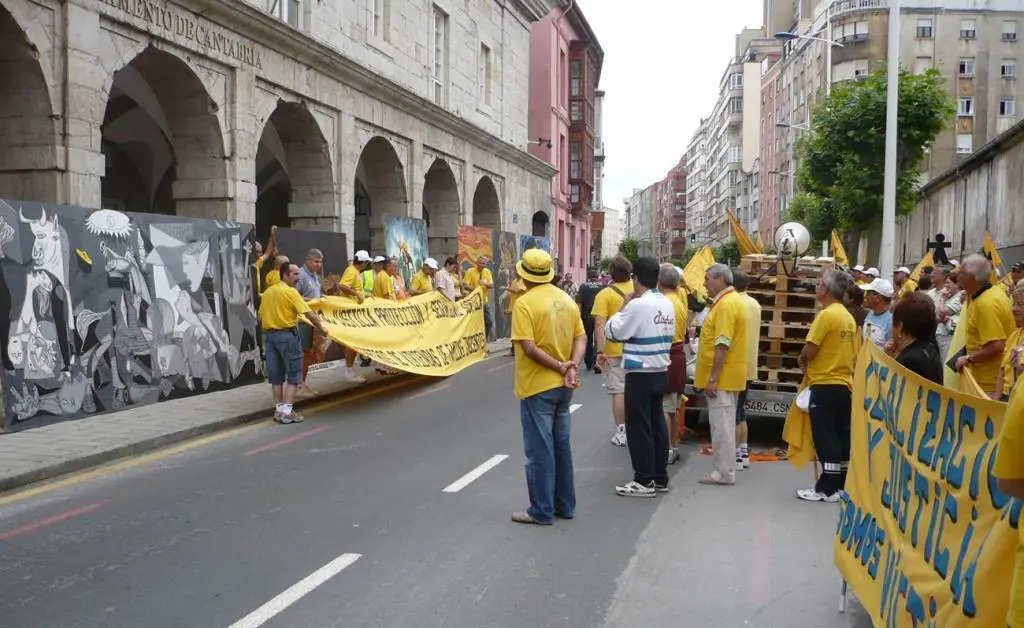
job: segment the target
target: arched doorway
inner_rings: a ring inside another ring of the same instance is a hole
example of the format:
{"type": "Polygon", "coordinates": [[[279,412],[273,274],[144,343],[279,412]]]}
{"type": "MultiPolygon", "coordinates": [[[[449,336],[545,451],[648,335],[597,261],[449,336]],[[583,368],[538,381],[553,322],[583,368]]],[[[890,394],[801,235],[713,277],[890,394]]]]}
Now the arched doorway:
{"type": "Polygon", "coordinates": [[[108,99],[102,129],[102,150],[107,164],[101,187],[104,207],[116,210],[213,218],[228,218],[228,201],[224,198],[210,198],[226,179],[226,162],[220,126],[216,114],[217,107],[200,80],[186,63],[173,54],[150,47],[141,53],[127,65],[116,72],[108,99]]]}
{"type": "Polygon", "coordinates": [[[493,182],[489,176],[483,176],[477,184],[473,199],[473,222],[474,226],[486,227],[500,232],[502,227],[499,195],[493,182]]]}
{"type": "Polygon", "coordinates": [[[461,215],[459,194],[456,179],[449,165],[442,159],[436,158],[426,174],[423,191],[423,216],[428,228],[428,251],[431,256],[439,260],[458,254],[458,229],[461,215]]]}
{"type": "Polygon", "coordinates": [[[38,50],[30,43],[21,27],[7,10],[0,5],[0,73],[5,95],[0,101],[0,198],[52,202],[58,200],[55,120],[38,50]]]}
{"type": "Polygon", "coordinates": [[[383,137],[375,136],[364,147],[359,159],[354,185],[355,189],[355,221],[353,237],[354,250],[368,250],[374,255],[383,255],[385,246],[384,216],[408,217],[408,204],[403,166],[391,143],[383,137]]]}
{"type": "Polygon", "coordinates": [[[334,185],[329,147],[315,120],[307,109],[299,103],[279,101],[278,105],[265,124],[257,151],[255,177],[258,193],[256,205],[256,236],[265,242],[271,226],[334,230],[334,185]]]}
{"type": "Polygon", "coordinates": [[[538,237],[548,237],[549,233],[549,217],[544,211],[538,211],[533,214],[531,221],[531,235],[538,237]]]}

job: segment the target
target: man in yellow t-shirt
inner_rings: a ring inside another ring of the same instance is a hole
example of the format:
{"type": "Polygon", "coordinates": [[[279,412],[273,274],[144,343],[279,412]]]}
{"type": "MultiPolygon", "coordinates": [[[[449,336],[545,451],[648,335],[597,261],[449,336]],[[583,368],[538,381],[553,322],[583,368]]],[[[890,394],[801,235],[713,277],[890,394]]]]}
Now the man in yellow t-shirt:
{"type": "Polygon", "coordinates": [[[747,324],[747,343],[746,358],[747,364],[746,385],[739,395],[737,400],[736,431],[737,454],[736,465],[738,470],[750,468],[748,438],[749,433],[745,412],[745,404],[751,383],[757,380],[759,344],[761,332],[761,319],[762,309],[760,303],[746,291],[749,283],[749,276],[741,269],[733,268],[733,286],[743,299],[748,311],[747,324]]]}
{"type": "Polygon", "coordinates": [[[704,284],[711,301],[708,314],[702,326],[698,346],[695,387],[703,390],[706,398],[714,452],[712,472],[698,482],[709,485],[731,485],[735,483],[736,465],[736,444],[735,437],[736,417],[739,394],[747,385],[747,333],[748,308],[744,299],[732,288],[733,274],[730,268],[723,264],[714,264],[706,271],[704,284]]]}
{"type": "Polygon", "coordinates": [[[488,340],[492,340],[493,326],[493,321],[491,313],[491,308],[488,299],[489,292],[494,286],[491,270],[487,267],[488,259],[481,257],[476,260],[475,266],[466,271],[463,277],[463,285],[466,290],[470,292],[479,288],[481,289],[484,306],[485,330],[486,336],[488,340]]]}
{"type": "Polygon", "coordinates": [[[521,400],[520,407],[526,463],[526,478],[530,503],[529,510],[512,513],[512,521],[526,524],[551,525],[556,517],[572,519],[576,505],[571,447],[570,408],[574,388],[579,385],[579,365],[585,353],[586,336],[578,306],[564,291],[551,284],[554,274],[553,261],[550,254],[540,249],[528,249],[515,268],[529,289],[517,300],[512,313],[512,341],[519,346],[515,358],[515,393],[521,400]]]}
{"type": "Polygon", "coordinates": [[[840,500],[840,492],[845,484],[850,455],[850,442],[853,372],[856,356],[854,351],[857,328],[856,322],[843,303],[843,299],[852,282],[852,278],[841,271],[831,270],[817,281],[816,295],[823,308],[815,317],[798,361],[810,389],[809,411],[815,450],[823,469],[814,486],[796,491],[798,498],[808,501],[834,503],[840,500]]]}
{"type": "MultiPolygon", "coordinates": [[[[338,285],[338,289],[341,295],[360,303],[364,302],[364,295],[363,274],[371,262],[368,252],[364,250],[358,250],[355,255],[351,264],[346,268],[338,285]]],[[[346,346],[345,358],[346,366],[342,377],[347,381],[358,383],[362,383],[367,380],[354,370],[357,353],[346,346]]]]}
{"type": "Polygon", "coordinates": [[[423,263],[421,268],[411,279],[409,292],[411,296],[416,296],[433,292],[433,278],[439,267],[438,262],[432,258],[426,258],[423,263]]]}
{"type": "Polygon", "coordinates": [[[680,287],[682,274],[671,264],[662,264],[659,271],[658,282],[658,291],[665,295],[673,309],[675,321],[670,354],[670,364],[668,374],[668,383],[662,402],[662,409],[665,414],[669,441],[668,464],[674,464],[681,458],[677,447],[679,435],[678,412],[685,388],[686,378],[686,361],[684,349],[684,343],[687,327],[687,313],[685,298],[680,287]]]}
{"type": "Polygon", "coordinates": [[[894,283],[897,293],[897,299],[901,298],[907,294],[916,291],[918,287],[916,281],[910,277],[911,273],[910,269],[906,267],[899,267],[894,273],[894,283]]]}
{"type": "Polygon", "coordinates": [[[609,268],[612,283],[601,290],[595,298],[591,314],[594,320],[595,345],[597,354],[595,372],[599,369],[603,376],[603,383],[606,393],[611,396],[612,412],[616,430],[611,439],[612,444],[622,447],[627,445],[625,426],[625,374],[621,364],[623,348],[622,343],[606,340],[605,329],[607,321],[622,308],[626,295],[633,293],[633,286],[631,278],[632,266],[628,259],[620,256],[614,259],[609,268]]]}
{"type": "MultiPolygon", "coordinates": [[[[1005,493],[1019,500],[1024,500],[1024,385],[1016,385],[1004,415],[1005,420],[999,441],[999,447],[993,472],[998,480],[998,488],[1005,493]]],[[[1010,600],[1007,621],[1007,628],[1024,628],[1024,525],[1019,525],[1019,538],[1015,561],[1014,575],[1010,589],[1010,600]]]]}
{"type": "Polygon", "coordinates": [[[397,300],[394,278],[397,268],[396,264],[393,260],[385,261],[383,268],[377,273],[374,286],[373,296],[380,299],[397,300]]]}
{"type": "Polygon", "coordinates": [[[992,268],[989,259],[974,253],[963,260],[958,275],[958,284],[967,296],[968,307],[966,316],[962,316],[959,325],[966,325],[966,354],[958,358],[955,365],[958,372],[968,366],[982,390],[994,397],[997,391],[997,382],[1005,351],[1006,342],[1015,329],[1010,299],[1002,289],[988,282],[992,268]]]}
{"type": "Polygon", "coordinates": [[[281,281],[266,290],[260,303],[259,316],[267,362],[268,379],[272,386],[275,403],[274,421],[283,424],[302,422],[304,418],[292,409],[296,389],[302,381],[303,359],[298,327],[300,317],[305,317],[314,328],[327,335],[320,319],[294,287],[299,280],[300,273],[298,265],[287,262],[280,267],[281,281]]]}

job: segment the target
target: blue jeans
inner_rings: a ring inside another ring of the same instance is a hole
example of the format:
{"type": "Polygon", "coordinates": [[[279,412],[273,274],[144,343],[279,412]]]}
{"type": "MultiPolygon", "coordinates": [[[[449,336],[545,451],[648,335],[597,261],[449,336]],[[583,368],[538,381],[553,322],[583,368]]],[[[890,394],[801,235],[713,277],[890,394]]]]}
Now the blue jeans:
{"type": "Polygon", "coordinates": [[[273,385],[280,385],[286,382],[297,386],[302,380],[302,353],[298,331],[294,330],[276,330],[263,332],[269,383],[273,385]]]}
{"type": "Polygon", "coordinates": [[[489,340],[493,327],[493,320],[489,303],[484,303],[483,308],[485,323],[485,334],[489,340]]]}
{"type": "Polygon", "coordinates": [[[565,387],[558,387],[521,400],[520,410],[526,459],[525,470],[530,503],[528,514],[540,523],[551,523],[556,515],[567,517],[573,517],[576,503],[571,445],[571,428],[570,405],[574,391],[565,387]]]}

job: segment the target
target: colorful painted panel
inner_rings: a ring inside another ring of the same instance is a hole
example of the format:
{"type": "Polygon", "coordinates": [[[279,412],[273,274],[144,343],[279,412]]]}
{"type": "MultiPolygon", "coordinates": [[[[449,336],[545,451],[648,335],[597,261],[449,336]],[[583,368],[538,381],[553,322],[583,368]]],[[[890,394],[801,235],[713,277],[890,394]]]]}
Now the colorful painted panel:
{"type": "Polygon", "coordinates": [[[412,277],[419,269],[424,261],[429,255],[427,249],[427,229],[425,220],[410,218],[385,217],[385,246],[386,256],[395,258],[405,286],[409,286],[412,277]]]}
{"type": "Polygon", "coordinates": [[[519,250],[520,254],[527,249],[536,248],[542,249],[550,253],[552,252],[552,243],[550,237],[522,235],[520,237],[520,245],[519,250]]]}
{"type": "Polygon", "coordinates": [[[508,338],[511,334],[511,321],[509,311],[509,295],[506,289],[516,276],[515,266],[519,258],[519,234],[507,232],[495,232],[493,243],[494,275],[497,297],[497,301],[494,313],[494,320],[497,338],[508,338]]]}

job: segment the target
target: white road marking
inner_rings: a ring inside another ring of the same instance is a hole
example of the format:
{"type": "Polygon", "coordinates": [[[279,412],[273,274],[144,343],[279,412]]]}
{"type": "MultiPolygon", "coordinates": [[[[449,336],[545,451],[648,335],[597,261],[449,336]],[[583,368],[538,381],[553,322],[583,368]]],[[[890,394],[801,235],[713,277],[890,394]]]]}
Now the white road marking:
{"type": "Polygon", "coordinates": [[[571,404],[569,409],[570,413],[573,413],[581,407],[582,407],[582,404],[577,403],[575,404],[571,404]]]}
{"type": "Polygon", "coordinates": [[[435,386],[426,389],[418,393],[412,395],[406,398],[407,401],[418,399],[451,387],[451,383],[447,383],[435,386]]]}
{"type": "Polygon", "coordinates": [[[508,367],[513,365],[515,363],[510,361],[486,370],[489,373],[494,372],[508,367]]]}
{"type": "Polygon", "coordinates": [[[443,489],[443,492],[454,493],[461,491],[461,490],[509,457],[508,455],[500,454],[494,456],[465,475],[455,482],[443,489]]]}
{"type": "Polygon", "coordinates": [[[229,628],[256,628],[262,625],[315,589],[357,561],[361,556],[360,554],[346,553],[333,560],[275,597],[236,623],[232,624],[229,628]]]}

